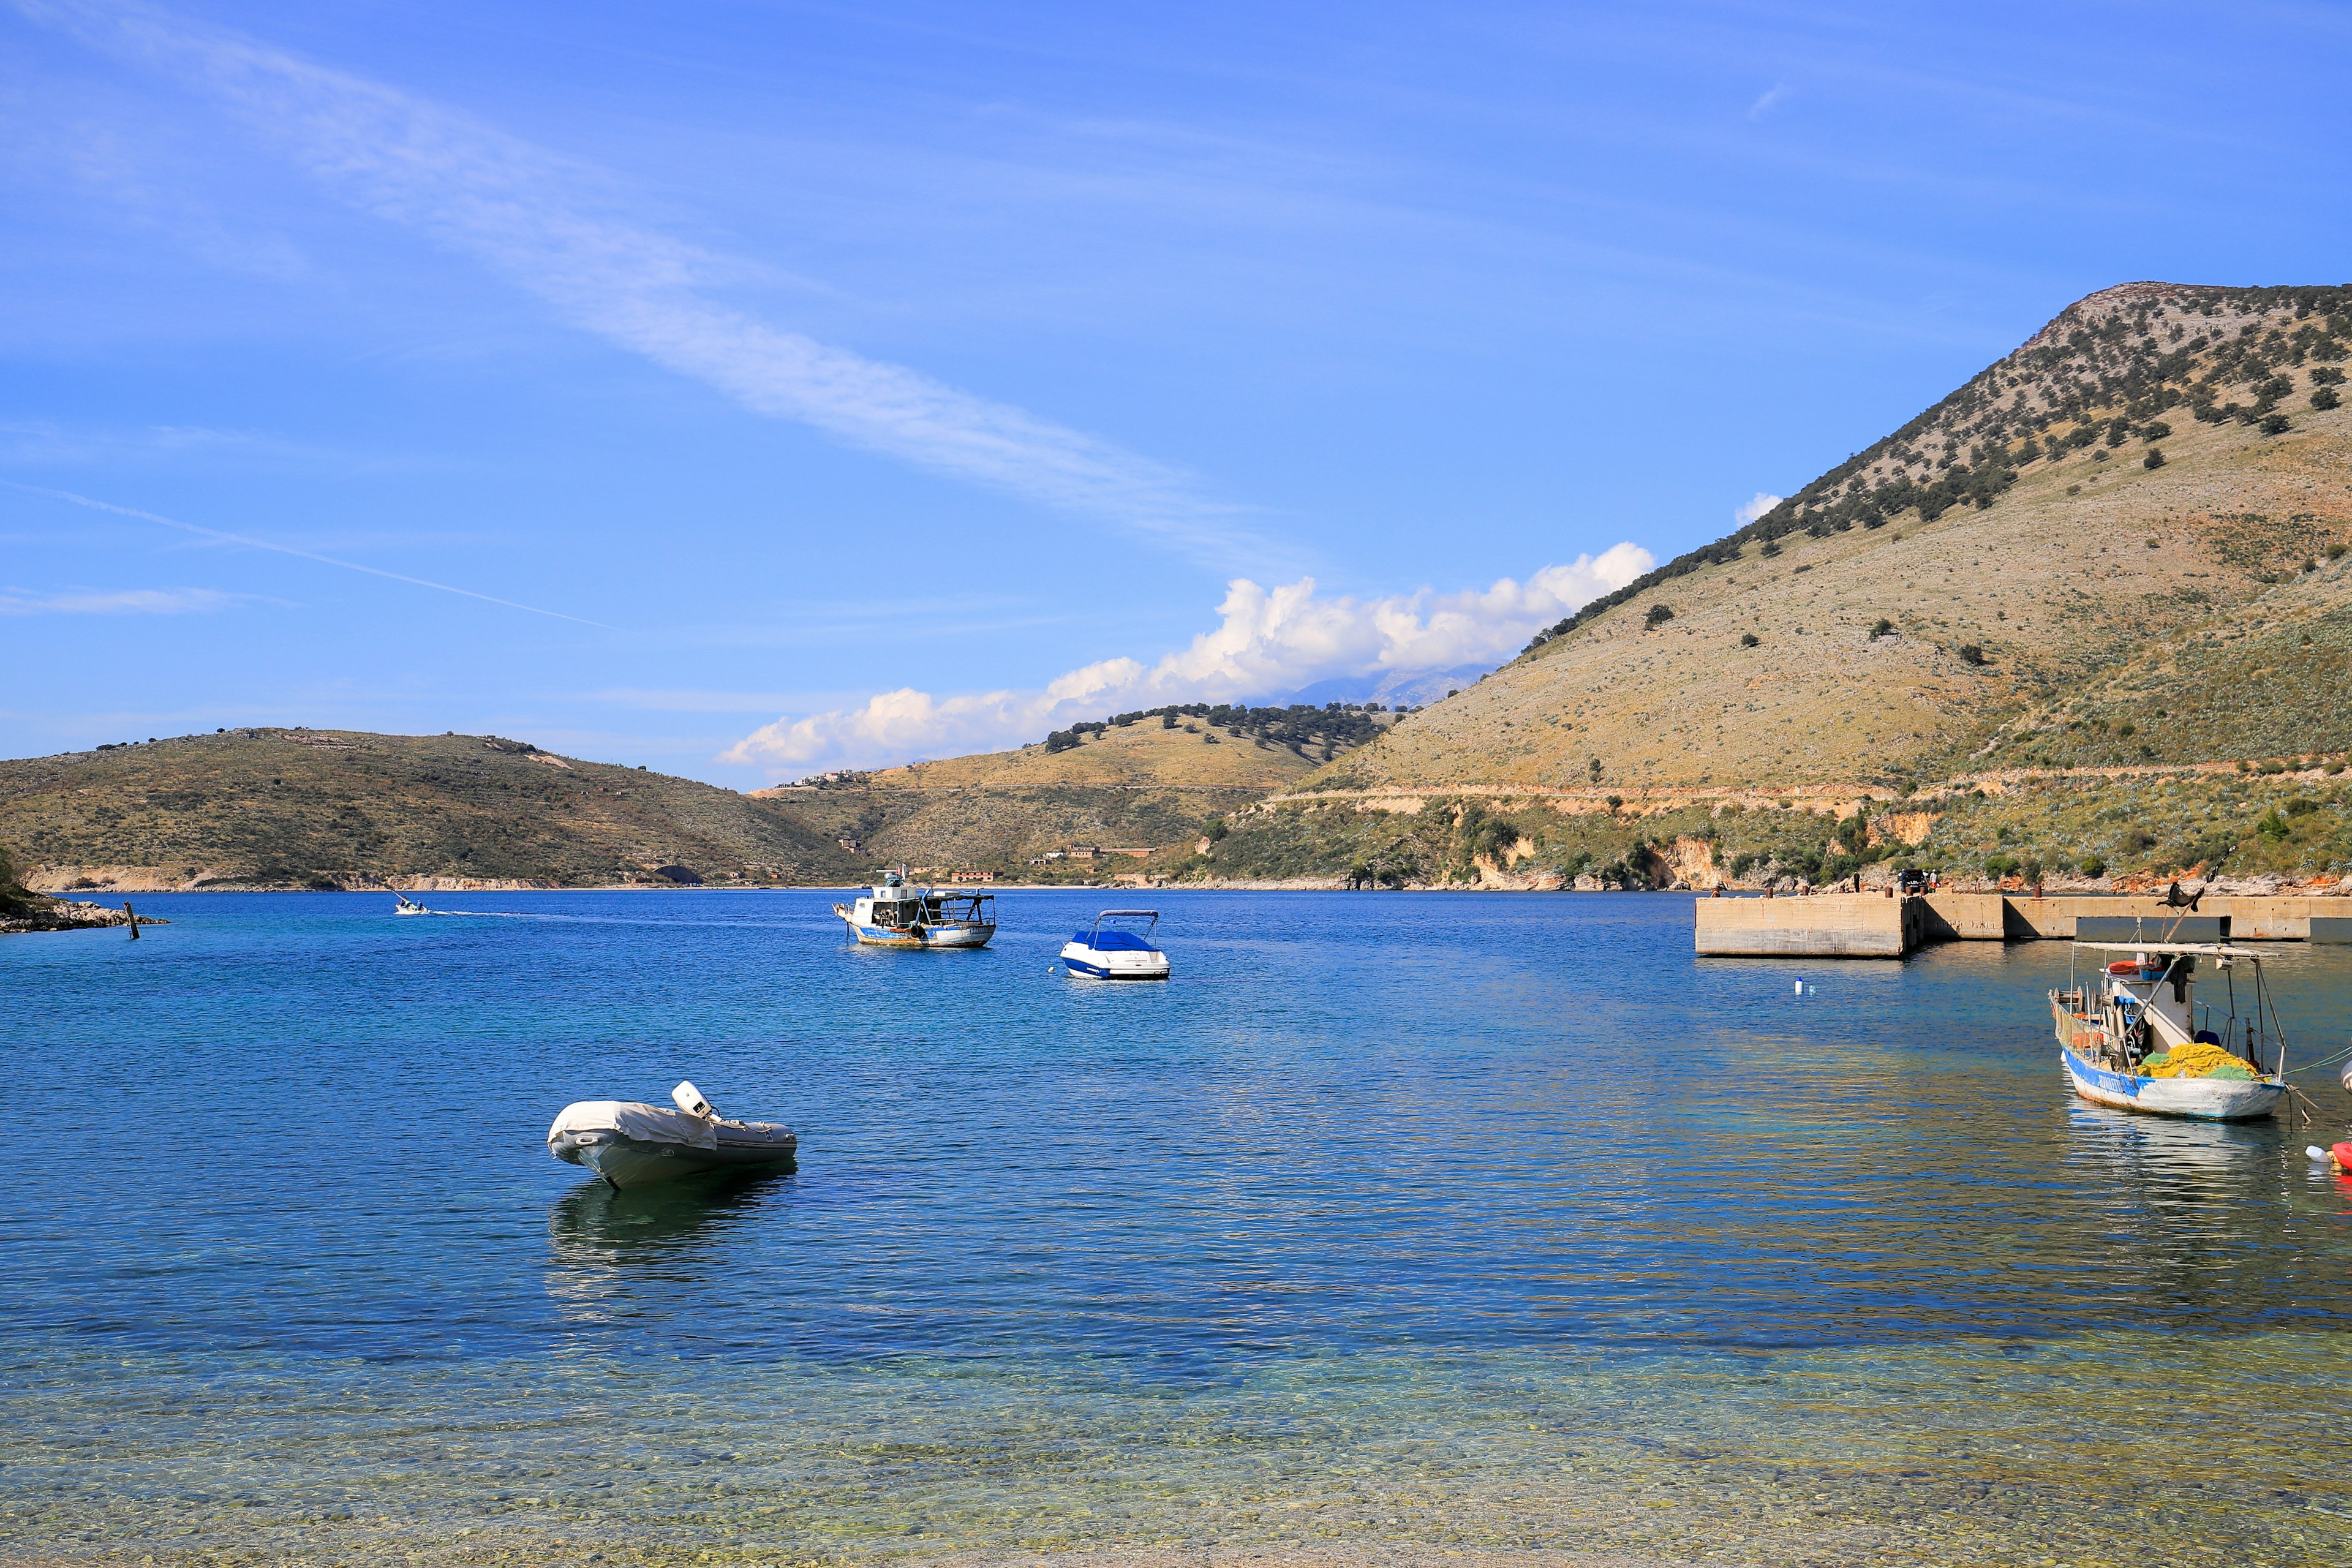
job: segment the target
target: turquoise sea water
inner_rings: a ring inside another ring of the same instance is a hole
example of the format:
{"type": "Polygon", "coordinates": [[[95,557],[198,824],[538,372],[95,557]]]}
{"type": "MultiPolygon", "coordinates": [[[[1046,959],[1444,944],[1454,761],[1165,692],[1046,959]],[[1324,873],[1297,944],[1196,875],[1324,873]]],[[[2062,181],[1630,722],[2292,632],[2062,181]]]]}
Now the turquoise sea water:
{"type": "MultiPolygon", "coordinates": [[[[1173,982],[1112,987],[1049,973],[1056,947],[1104,894],[1007,891],[997,945],[982,953],[892,953],[848,947],[818,892],[438,895],[430,902],[501,917],[394,920],[387,895],[181,896],[136,900],[170,927],[0,940],[14,1121],[0,1247],[0,1550],[12,1561],[859,1561],[1158,1546],[1411,1556],[1508,1547],[1726,1562],[2331,1562],[2352,1542],[2352,1185],[2304,1159],[2352,1119],[2331,1073],[2311,1082],[2323,1126],[2200,1127],[2130,1118],[2066,1098],[2043,1017],[2065,945],[1952,944],[1901,963],[1696,960],[1687,897],[1161,893],[1173,982]],[[613,1194],[544,1153],[546,1124],[572,1099],[664,1099],[688,1076],[727,1113],[787,1121],[802,1134],[796,1173],[613,1194]]],[[[2303,1058],[2342,1048],[2352,1030],[2352,951],[2281,946],[2274,976],[2303,1058]]]]}

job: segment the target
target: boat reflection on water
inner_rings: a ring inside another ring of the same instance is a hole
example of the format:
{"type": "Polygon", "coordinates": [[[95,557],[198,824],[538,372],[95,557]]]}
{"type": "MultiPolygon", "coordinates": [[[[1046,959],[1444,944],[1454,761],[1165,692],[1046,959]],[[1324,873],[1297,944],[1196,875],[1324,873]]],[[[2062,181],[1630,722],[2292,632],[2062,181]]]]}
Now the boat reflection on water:
{"type": "Polygon", "coordinates": [[[581,1184],[563,1194],[549,1211],[548,1293],[588,1320],[635,1314],[631,1300],[645,1286],[656,1288],[646,1306],[674,1307],[679,1287],[718,1283],[728,1270],[720,1258],[734,1251],[739,1237],[793,1186],[789,1171],[772,1169],[640,1189],[617,1190],[600,1183],[581,1184]]]}
{"type": "Polygon", "coordinates": [[[2142,1174],[2152,1179],[2163,1169],[2185,1173],[2202,1171],[2216,1173],[2241,1168],[2252,1158],[2274,1154],[2284,1139],[2274,1123],[2209,1121],[2147,1116],[2079,1100],[2071,1104],[2068,1120],[2071,1130],[2086,1136],[2083,1145],[2091,1152],[2090,1137],[2099,1139],[2095,1151],[2120,1163],[2150,1167],[2142,1174]]]}

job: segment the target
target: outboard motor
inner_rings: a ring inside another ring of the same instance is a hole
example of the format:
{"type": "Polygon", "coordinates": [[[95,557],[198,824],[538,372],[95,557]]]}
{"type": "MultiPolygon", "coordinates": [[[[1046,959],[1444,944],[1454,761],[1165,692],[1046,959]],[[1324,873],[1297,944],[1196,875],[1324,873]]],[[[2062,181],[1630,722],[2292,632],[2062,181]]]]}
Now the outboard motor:
{"type": "Polygon", "coordinates": [[[681,1082],[672,1090],[672,1099],[680,1110],[690,1115],[706,1120],[717,1120],[717,1113],[690,1080],[681,1082]]]}

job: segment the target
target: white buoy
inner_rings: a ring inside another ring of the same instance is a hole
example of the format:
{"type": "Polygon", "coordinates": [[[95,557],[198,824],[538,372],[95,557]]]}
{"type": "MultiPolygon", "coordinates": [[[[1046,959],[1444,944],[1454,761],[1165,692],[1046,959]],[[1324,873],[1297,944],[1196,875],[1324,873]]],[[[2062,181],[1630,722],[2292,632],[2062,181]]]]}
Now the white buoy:
{"type": "Polygon", "coordinates": [[[2333,1159],[2330,1151],[2317,1146],[2306,1146],[2305,1153],[2313,1161],[2325,1162],[2333,1159]]]}
{"type": "Polygon", "coordinates": [[[1804,984],[1802,980],[1795,981],[1794,994],[1802,995],[1804,989],[1804,984]]]}

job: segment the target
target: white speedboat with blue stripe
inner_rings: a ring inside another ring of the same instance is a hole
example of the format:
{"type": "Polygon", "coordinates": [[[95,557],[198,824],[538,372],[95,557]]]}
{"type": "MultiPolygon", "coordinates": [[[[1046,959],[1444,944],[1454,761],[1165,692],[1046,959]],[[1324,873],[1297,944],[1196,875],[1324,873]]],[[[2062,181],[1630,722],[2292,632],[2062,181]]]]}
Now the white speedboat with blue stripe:
{"type": "Polygon", "coordinates": [[[2247,1120],[2270,1115],[2285,1094],[2285,1045],[2262,974],[2260,956],[2248,949],[2220,944],[2077,943],[2075,954],[2123,954],[2094,970],[2095,982],[2083,977],[2049,994],[2063,1066],[2077,1095],[2094,1102],[2138,1112],[2210,1121],[2247,1120]],[[2194,974],[2200,959],[2210,959],[2228,989],[2222,1004],[2197,1000],[2194,974]],[[2242,963],[2251,973],[2242,1015],[2234,972],[2242,963]]]}
{"type": "Polygon", "coordinates": [[[1120,980],[1169,978],[1170,965],[1166,953],[1149,940],[1160,918],[1157,910],[1115,910],[1100,911],[1091,930],[1077,931],[1061,952],[1061,960],[1071,974],[1087,978],[1120,980]],[[1147,922],[1139,931],[1131,926],[1136,920],[1147,922]]]}

